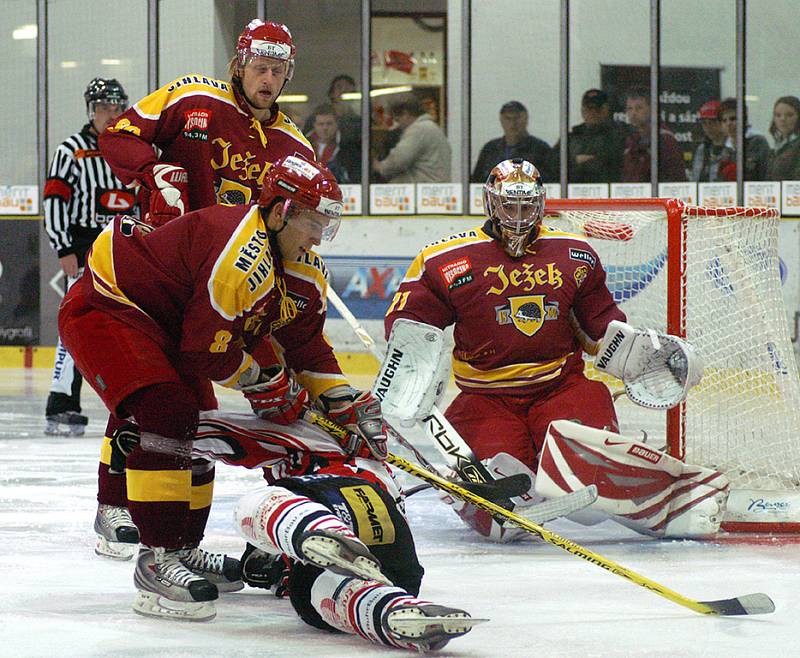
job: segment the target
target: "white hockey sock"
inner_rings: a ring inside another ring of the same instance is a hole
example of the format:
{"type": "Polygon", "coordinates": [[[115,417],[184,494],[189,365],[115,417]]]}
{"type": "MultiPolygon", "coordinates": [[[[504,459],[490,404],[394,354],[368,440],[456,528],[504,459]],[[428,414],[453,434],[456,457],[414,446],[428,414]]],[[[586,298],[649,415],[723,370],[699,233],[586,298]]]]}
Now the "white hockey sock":
{"type": "Polygon", "coordinates": [[[417,650],[417,645],[392,639],[385,632],[380,622],[385,612],[399,605],[410,604],[428,605],[429,601],[413,597],[401,588],[385,586],[376,581],[362,580],[325,571],[315,581],[311,589],[311,603],[326,623],[343,632],[360,636],[374,643],[406,649],[417,650]]]}
{"type": "Polygon", "coordinates": [[[235,512],[235,524],[241,535],[262,550],[275,554],[283,553],[292,558],[302,560],[292,540],[298,540],[305,531],[314,530],[329,530],[351,538],[356,539],[351,529],[341,520],[322,505],[281,487],[271,486],[243,496],[238,502],[235,512]]]}

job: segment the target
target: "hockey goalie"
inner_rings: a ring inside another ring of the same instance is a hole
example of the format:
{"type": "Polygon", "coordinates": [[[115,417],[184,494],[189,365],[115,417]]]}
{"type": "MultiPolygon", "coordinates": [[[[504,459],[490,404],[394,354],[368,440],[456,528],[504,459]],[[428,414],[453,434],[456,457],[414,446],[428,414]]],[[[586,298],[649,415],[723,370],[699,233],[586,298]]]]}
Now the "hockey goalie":
{"type": "MultiPolygon", "coordinates": [[[[611,394],[603,382],[589,380],[584,373],[584,352],[595,356],[594,368],[623,381],[628,398],[645,407],[664,410],[679,404],[702,376],[702,361],[689,344],[677,337],[632,327],[607,288],[601,259],[586,239],[542,225],[545,195],[537,168],[525,160],[505,160],[493,169],[484,187],[485,225],[430,243],[416,256],[397,291],[384,320],[389,348],[373,389],[387,415],[406,425],[427,418],[448,381],[450,361],[459,391],[444,416],[491,473],[499,478],[525,469],[535,482],[527,496],[512,501],[519,504],[561,496],[594,482],[600,495],[592,507],[639,531],[662,536],[703,537],[717,532],[728,491],[728,480],[715,470],[684,464],[638,439],[621,436],[611,394]],[[452,359],[442,330],[453,325],[452,359]]],[[[519,533],[499,526],[486,513],[453,501],[459,515],[482,535],[506,542],[519,533]]]]}

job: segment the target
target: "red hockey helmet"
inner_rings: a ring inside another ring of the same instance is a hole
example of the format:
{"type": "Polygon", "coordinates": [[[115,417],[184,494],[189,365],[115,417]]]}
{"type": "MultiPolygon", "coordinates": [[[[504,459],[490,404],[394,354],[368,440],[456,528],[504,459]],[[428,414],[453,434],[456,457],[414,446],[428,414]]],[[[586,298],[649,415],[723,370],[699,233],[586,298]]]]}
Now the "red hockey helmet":
{"type": "Polygon", "coordinates": [[[287,65],[287,80],[291,80],[294,69],[294,60],[296,52],[291,33],[285,25],[275,22],[265,22],[259,19],[253,19],[244,29],[237,40],[237,56],[239,66],[243,67],[255,57],[265,57],[285,61],[287,65]]]}
{"type": "Polygon", "coordinates": [[[272,164],[265,178],[258,205],[263,208],[269,208],[276,199],[285,199],[283,211],[284,226],[290,221],[322,221],[322,239],[332,240],[338,229],[343,209],[343,198],[341,190],[333,174],[323,164],[310,162],[296,155],[282,157],[272,164]]]}
{"type": "Polygon", "coordinates": [[[484,208],[506,252],[513,257],[517,258],[523,255],[527,246],[536,238],[544,214],[545,198],[545,190],[538,170],[533,164],[519,157],[501,162],[493,168],[483,188],[484,208]]]}

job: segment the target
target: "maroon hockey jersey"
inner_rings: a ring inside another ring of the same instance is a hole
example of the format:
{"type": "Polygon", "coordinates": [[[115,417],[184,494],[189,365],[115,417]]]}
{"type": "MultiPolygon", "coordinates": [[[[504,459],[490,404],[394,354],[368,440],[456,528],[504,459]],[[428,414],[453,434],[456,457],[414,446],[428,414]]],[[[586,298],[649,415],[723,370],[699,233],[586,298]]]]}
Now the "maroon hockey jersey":
{"type": "Polygon", "coordinates": [[[101,135],[99,141],[101,151],[117,177],[125,184],[142,179],[142,173],[158,161],[181,165],[188,171],[190,210],[197,210],[217,203],[248,204],[257,200],[266,173],[272,163],[283,156],[296,154],[313,161],[315,157],[310,144],[290,119],[275,106],[269,120],[262,123],[254,117],[236,89],[229,83],[198,75],[188,75],[177,79],[141,100],[120,116],[116,123],[101,135]],[[158,158],[154,146],[162,152],[158,158]]]}
{"type": "Polygon", "coordinates": [[[605,273],[597,254],[585,239],[542,226],[538,237],[522,258],[514,259],[482,228],[472,229],[427,245],[412,263],[392,302],[385,319],[387,338],[395,319],[408,318],[443,328],[455,323],[453,365],[456,384],[463,390],[477,390],[520,395],[551,388],[569,374],[583,369],[582,348],[592,351],[612,320],[625,320],[625,315],[616,305],[605,283],[605,273]]]}
{"type": "MultiPolygon", "coordinates": [[[[332,386],[346,383],[331,348],[322,333],[326,310],[327,271],[321,258],[309,251],[292,263],[276,259],[258,207],[214,206],[179,217],[155,231],[146,231],[130,217],[117,217],[98,237],[88,259],[87,276],[91,276],[91,302],[141,330],[198,375],[228,386],[236,386],[239,375],[252,365],[254,351],[278,357],[296,372],[301,383],[315,397],[332,386]],[[271,348],[264,350],[265,340],[271,348]]],[[[276,359],[259,359],[260,365],[268,365],[276,359]]]]}

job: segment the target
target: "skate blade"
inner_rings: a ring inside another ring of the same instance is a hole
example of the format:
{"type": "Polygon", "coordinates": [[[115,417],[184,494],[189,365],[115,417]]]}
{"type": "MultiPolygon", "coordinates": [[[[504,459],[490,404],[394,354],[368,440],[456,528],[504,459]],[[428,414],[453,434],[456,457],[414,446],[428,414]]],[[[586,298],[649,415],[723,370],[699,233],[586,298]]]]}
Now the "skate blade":
{"type": "Polygon", "coordinates": [[[149,617],[158,617],[184,621],[202,622],[212,620],[216,615],[216,609],[213,601],[199,602],[182,602],[169,600],[155,593],[139,590],[132,606],[134,611],[138,614],[149,617]]]}
{"type": "Polygon", "coordinates": [[[136,554],[138,547],[138,543],[109,542],[105,537],[97,536],[95,547],[95,553],[99,556],[110,559],[120,561],[126,561],[131,559],[136,554]]]}
{"type": "Polygon", "coordinates": [[[473,627],[490,620],[479,618],[472,618],[463,613],[457,613],[445,616],[427,616],[423,613],[403,614],[402,610],[391,616],[388,622],[389,629],[398,637],[409,640],[424,638],[443,633],[450,637],[456,637],[467,634],[473,627]]]}
{"type": "Polygon", "coordinates": [[[329,537],[317,535],[307,538],[302,545],[302,551],[307,560],[319,567],[342,575],[353,576],[366,580],[374,580],[391,587],[392,583],[382,572],[375,562],[366,557],[358,555],[346,546],[345,542],[329,537]]]}

